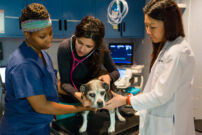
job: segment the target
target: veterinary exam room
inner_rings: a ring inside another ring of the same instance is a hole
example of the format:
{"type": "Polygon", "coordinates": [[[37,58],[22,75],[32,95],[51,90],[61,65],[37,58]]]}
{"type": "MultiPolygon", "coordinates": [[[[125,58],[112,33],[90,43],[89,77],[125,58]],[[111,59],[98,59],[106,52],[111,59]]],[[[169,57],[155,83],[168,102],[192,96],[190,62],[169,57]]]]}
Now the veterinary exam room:
{"type": "Polygon", "coordinates": [[[202,56],[201,40],[202,22],[202,0],[0,0],[0,135],[117,135],[202,135],[202,64],[201,60],[202,56]]]}

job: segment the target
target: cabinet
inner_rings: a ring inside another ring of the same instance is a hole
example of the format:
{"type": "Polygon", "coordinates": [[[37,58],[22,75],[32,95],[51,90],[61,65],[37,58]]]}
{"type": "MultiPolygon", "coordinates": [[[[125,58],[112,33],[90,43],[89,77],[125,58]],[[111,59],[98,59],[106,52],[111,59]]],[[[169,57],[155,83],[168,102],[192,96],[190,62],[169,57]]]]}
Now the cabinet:
{"type": "Polygon", "coordinates": [[[10,1],[6,0],[1,0],[0,3],[0,9],[3,10],[4,10],[4,19],[5,29],[5,33],[0,33],[0,37],[22,37],[23,35],[23,33],[20,28],[19,22],[19,18],[21,15],[21,10],[25,7],[26,3],[26,1],[24,0],[8,0],[10,1]]]}
{"type": "Polygon", "coordinates": [[[92,0],[76,0],[72,1],[68,0],[63,0],[62,3],[63,15],[64,22],[65,36],[69,37],[73,34],[74,34],[76,27],[77,24],[79,24],[82,18],[88,15],[94,15],[94,9],[95,11],[93,4],[94,6],[94,1],[92,0]]]}
{"type": "Polygon", "coordinates": [[[0,9],[4,9],[5,23],[5,33],[1,34],[0,32],[0,37],[23,37],[23,33],[20,28],[19,22],[19,18],[21,14],[21,10],[27,5],[34,2],[43,4],[49,12],[51,17],[53,29],[53,38],[65,38],[71,36],[75,31],[76,25],[80,22],[82,18],[88,15],[92,15],[102,20],[105,26],[106,32],[106,36],[104,37],[110,38],[131,37],[135,37],[140,38],[144,37],[144,19],[143,8],[145,4],[145,0],[127,0],[129,8],[129,12],[128,13],[119,26],[119,29],[113,29],[112,25],[108,23],[107,18],[107,10],[109,3],[113,0],[73,0],[75,1],[69,0],[13,0],[0,0],[0,9]]]}
{"type": "Polygon", "coordinates": [[[106,37],[111,38],[130,37],[144,38],[144,17],[143,8],[145,4],[145,0],[127,0],[127,1],[129,8],[128,14],[126,16],[123,20],[121,24],[118,25],[118,29],[113,29],[112,25],[108,23],[107,18],[107,10],[109,3],[110,5],[111,0],[97,0],[95,4],[95,16],[101,19],[105,25],[106,31],[106,37]]]}
{"type": "Polygon", "coordinates": [[[69,37],[74,33],[76,26],[84,16],[91,15],[93,15],[94,10],[93,7],[93,0],[84,0],[86,1],[80,0],[76,0],[72,1],[68,0],[50,0],[46,1],[38,0],[27,0],[28,3],[27,4],[33,3],[34,2],[43,4],[47,9],[50,14],[52,22],[53,30],[53,34],[54,38],[64,38],[69,37]]]}
{"type": "Polygon", "coordinates": [[[145,30],[144,23],[144,17],[143,8],[145,4],[145,1],[143,0],[127,0],[128,6],[129,6],[129,10],[127,15],[123,21],[122,24],[122,31],[121,35],[124,37],[131,37],[144,38],[144,28],[145,30]]]}
{"type": "Polygon", "coordinates": [[[96,0],[95,3],[95,16],[101,20],[102,20],[103,24],[104,22],[105,28],[105,37],[110,38],[117,38],[121,37],[120,32],[119,30],[114,30],[111,24],[109,22],[108,24],[107,15],[107,10],[108,6],[112,0],[96,0]]]}

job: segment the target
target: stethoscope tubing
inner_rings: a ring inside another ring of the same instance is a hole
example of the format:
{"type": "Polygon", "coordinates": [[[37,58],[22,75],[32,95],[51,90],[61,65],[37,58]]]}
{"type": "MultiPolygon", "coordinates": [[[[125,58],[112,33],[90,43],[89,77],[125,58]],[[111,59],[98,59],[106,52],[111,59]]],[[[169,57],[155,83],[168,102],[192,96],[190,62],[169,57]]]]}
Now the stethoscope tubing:
{"type": "Polygon", "coordinates": [[[90,52],[87,56],[82,59],[80,59],[80,60],[75,57],[74,52],[72,46],[72,39],[74,35],[70,38],[71,53],[73,58],[73,62],[70,74],[70,80],[72,83],[74,87],[77,91],[79,91],[75,84],[73,80],[73,72],[78,65],[84,61],[93,54],[94,50],[90,52]]]}

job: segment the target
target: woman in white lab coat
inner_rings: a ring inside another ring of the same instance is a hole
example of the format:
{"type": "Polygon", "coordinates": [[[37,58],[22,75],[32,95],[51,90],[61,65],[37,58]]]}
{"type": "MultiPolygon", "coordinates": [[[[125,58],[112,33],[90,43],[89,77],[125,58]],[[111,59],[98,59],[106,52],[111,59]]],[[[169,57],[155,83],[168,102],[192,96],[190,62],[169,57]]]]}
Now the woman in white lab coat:
{"type": "Polygon", "coordinates": [[[191,100],[192,94],[192,81],[193,73],[195,62],[193,53],[188,43],[184,39],[185,35],[184,33],[180,9],[178,7],[174,1],[170,0],[150,0],[144,8],[146,31],[152,41],[153,47],[152,58],[150,68],[150,74],[147,82],[142,94],[140,94],[133,96],[125,97],[114,93],[114,98],[107,103],[106,109],[110,109],[126,104],[131,104],[134,110],[140,111],[140,121],[139,130],[140,135],[194,135],[194,125],[193,121],[191,100]]]}

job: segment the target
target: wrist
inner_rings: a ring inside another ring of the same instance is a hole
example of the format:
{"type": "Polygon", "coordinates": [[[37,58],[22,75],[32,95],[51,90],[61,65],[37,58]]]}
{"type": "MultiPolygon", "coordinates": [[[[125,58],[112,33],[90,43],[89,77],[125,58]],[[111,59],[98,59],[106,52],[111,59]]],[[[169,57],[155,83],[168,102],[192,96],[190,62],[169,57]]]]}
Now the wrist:
{"type": "Polygon", "coordinates": [[[77,106],[79,111],[84,111],[89,110],[87,108],[82,105],[78,105],[80,106],[77,106]]]}
{"type": "Polygon", "coordinates": [[[74,92],[74,97],[80,101],[81,102],[82,101],[81,96],[82,95],[81,92],[74,92]]]}
{"type": "Polygon", "coordinates": [[[127,105],[131,105],[131,103],[130,99],[132,95],[131,93],[127,96],[126,101],[126,103],[127,105]]]}

